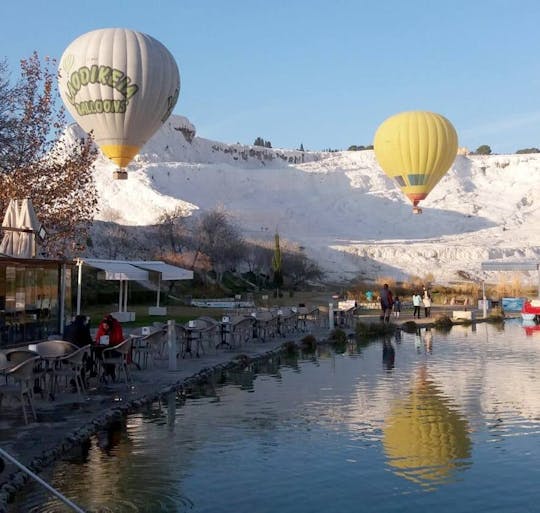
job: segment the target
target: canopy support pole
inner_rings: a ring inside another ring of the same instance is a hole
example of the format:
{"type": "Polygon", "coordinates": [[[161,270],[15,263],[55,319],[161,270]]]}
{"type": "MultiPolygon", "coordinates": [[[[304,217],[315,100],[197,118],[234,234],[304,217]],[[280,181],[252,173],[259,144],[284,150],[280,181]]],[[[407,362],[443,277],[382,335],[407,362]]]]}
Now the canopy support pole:
{"type": "Polygon", "coordinates": [[[78,274],[77,277],[77,293],[76,314],[80,316],[81,309],[81,305],[82,283],[82,271],[83,261],[79,259],[77,261],[78,274]]]}
{"type": "Polygon", "coordinates": [[[160,303],[160,291],[161,277],[161,273],[158,273],[158,277],[157,294],[156,307],[158,307],[159,309],[160,303]]]}
{"type": "Polygon", "coordinates": [[[119,292],[118,307],[118,311],[120,312],[124,311],[122,310],[123,306],[123,282],[122,278],[119,282],[119,292]]]}

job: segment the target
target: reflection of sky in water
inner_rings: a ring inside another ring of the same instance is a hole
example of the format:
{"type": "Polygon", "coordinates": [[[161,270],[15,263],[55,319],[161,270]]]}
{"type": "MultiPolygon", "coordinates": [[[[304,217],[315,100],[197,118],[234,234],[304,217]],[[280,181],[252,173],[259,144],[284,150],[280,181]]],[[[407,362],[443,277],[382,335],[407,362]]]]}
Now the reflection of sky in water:
{"type": "MultiPolygon", "coordinates": [[[[164,401],[128,418],[126,431],[103,432],[93,439],[85,463],[61,463],[49,477],[60,489],[91,510],[107,504],[111,511],[280,512],[377,511],[423,511],[435,506],[438,511],[526,511],[529,503],[535,502],[536,484],[540,475],[540,381],[536,377],[540,355],[537,336],[528,336],[520,323],[508,323],[504,331],[481,323],[474,329],[455,326],[450,333],[409,334],[359,347],[350,344],[339,356],[323,348],[318,356],[299,361],[270,362],[257,369],[236,372],[203,387],[204,394],[187,400],[185,404],[164,401]]],[[[11,509],[24,512],[46,499],[34,488],[24,501],[11,509]]],[[[64,511],[51,500],[38,511],[64,511]]]]}

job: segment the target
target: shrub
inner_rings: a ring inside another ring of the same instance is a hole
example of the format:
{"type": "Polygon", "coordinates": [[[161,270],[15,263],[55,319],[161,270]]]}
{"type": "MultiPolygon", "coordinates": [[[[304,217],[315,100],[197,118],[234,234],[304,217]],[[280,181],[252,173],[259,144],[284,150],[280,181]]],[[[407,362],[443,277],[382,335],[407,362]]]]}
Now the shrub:
{"type": "Polygon", "coordinates": [[[317,342],[316,338],[312,335],[307,335],[301,339],[301,348],[306,351],[313,351],[315,350],[317,346],[317,342]]]}
{"type": "Polygon", "coordinates": [[[335,344],[346,344],[347,342],[347,335],[342,329],[336,328],[330,334],[328,339],[330,343],[335,344]]]}
{"type": "Polygon", "coordinates": [[[447,315],[440,315],[435,318],[434,322],[434,326],[437,330],[445,332],[449,332],[451,330],[454,323],[453,322],[447,315]]]}
{"type": "Polygon", "coordinates": [[[289,341],[282,344],[282,347],[287,354],[292,355],[296,355],[298,352],[298,348],[294,341],[289,341]]]}
{"type": "Polygon", "coordinates": [[[401,325],[401,329],[407,333],[416,333],[417,329],[418,329],[417,325],[415,321],[406,321],[401,325]]]}

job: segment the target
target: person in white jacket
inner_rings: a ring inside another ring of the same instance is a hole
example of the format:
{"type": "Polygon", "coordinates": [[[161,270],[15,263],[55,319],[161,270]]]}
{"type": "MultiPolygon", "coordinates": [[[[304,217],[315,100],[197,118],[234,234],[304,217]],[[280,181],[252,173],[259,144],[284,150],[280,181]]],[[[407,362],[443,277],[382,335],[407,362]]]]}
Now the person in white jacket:
{"type": "Polygon", "coordinates": [[[430,317],[431,304],[432,304],[431,300],[431,296],[427,290],[424,291],[424,297],[423,295],[422,302],[424,307],[425,317],[430,317]]]}
{"type": "Polygon", "coordinates": [[[413,318],[417,318],[416,317],[420,318],[420,310],[422,303],[422,299],[421,295],[417,292],[415,292],[412,297],[412,301],[414,309],[413,314],[413,318]]]}

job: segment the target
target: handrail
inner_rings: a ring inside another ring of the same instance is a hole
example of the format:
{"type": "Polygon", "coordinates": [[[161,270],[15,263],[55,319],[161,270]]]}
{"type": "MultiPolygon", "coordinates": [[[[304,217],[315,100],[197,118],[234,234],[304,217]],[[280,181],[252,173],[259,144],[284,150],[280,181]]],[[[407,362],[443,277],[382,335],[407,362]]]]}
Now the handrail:
{"type": "Polygon", "coordinates": [[[62,501],[65,504],[71,508],[78,513],[86,513],[86,511],[81,508],[74,503],[50,485],[29,469],[22,464],[12,456],[4,450],[5,449],[0,448],[0,456],[6,459],[22,470],[38,483],[48,490],[52,494],[62,501]]]}

